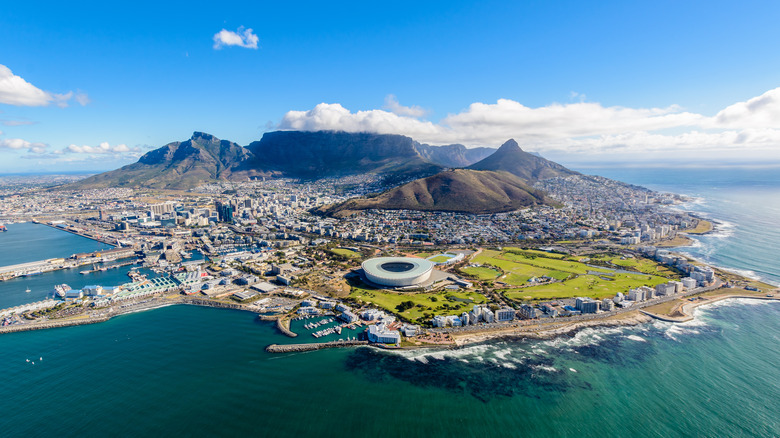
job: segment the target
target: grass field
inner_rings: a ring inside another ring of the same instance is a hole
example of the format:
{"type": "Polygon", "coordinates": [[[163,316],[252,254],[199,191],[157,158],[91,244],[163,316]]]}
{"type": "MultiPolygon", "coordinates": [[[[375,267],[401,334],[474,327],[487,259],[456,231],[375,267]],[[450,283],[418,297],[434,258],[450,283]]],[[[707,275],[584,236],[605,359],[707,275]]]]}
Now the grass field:
{"type": "Polygon", "coordinates": [[[573,275],[582,275],[590,271],[607,272],[607,270],[589,267],[582,263],[569,259],[566,255],[528,250],[519,250],[515,248],[507,248],[507,252],[501,252],[494,250],[486,250],[472,260],[472,262],[495,267],[501,270],[507,276],[500,280],[513,285],[522,285],[531,277],[549,276],[559,280],[564,280],[573,275]]]}
{"type": "Polygon", "coordinates": [[[510,290],[504,293],[507,298],[518,300],[548,300],[564,298],[571,298],[580,296],[598,299],[615,296],[617,292],[627,293],[629,289],[645,285],[652,287],[669,280],[663,277],[638,274],[614,274],[611,280],[607,280],[595,275],[584,275],[562,282],[530,287],[519,290],[510,290]]]}
{"type": "Polygon", "coordinates": [[[524,249],[513,247],[504,247],[504,252],[514,253],[524,255],[533,256],[537,256],[555,259],[563,259],[569,257],[565,254],[553,253],[545,251],[536,250],[524,249]]]}
{"type": "Polygon", "coordinates": [[[676,272],[661,264],[651,259],[645,258],[630,258],[620,259],[622,258],[609,255],[603,255],[590,257],[594,260],[598,260],[611,263],[621,268],[628,270],[632,270],[647,274],[657,275],[673,279],[679,279],[680,275],[676,272]]]}
{"type": "Polygon", "coordinates": [[[340,248],[335,248],[330,250],[332,253],[343,256],[351,258],[361,258],[362,254],[359,253],[348,249],[340,248]]]}
{"type": "Polygon", "coordinates": [[[431,261],[436,263],[440,263],[447,262],[451,257],[444,256],[442,255],[438,255],[440,256],[433,257],[429,259],[431,261]]]}
{"type": "Polygon", "coordinates": [[[483,267],[469,267],[461,270],[463,272],[474,278],[481,280],[493,280],[499,276],[502,273],[491,268],[483,267]]]}
{"type": "Polygon", "coordinates": [[[703,234],[712,231],[714,225],[710,222],[705,220],[700,220],[695,228],[691,230],[682,230],[689,234],[703,234]]]}
{"type": "Polygon", "coordinates": [[[415,320],[422,317],[426,313],[432,315],[459,315],[465,311],[469,311],[474,304],[483,304],[488,300],[482,295],[474,291],[452,291],[428,293],[411,293],[393,292],[385,290],[370,289],[353,285],[350,297],[364,303],[369,303],[395,314],[401,315],[410,320],[415,320]],[[399,312],[397,306],[406,301],[412,301],[415,306],[410,309],[399,312]]]}

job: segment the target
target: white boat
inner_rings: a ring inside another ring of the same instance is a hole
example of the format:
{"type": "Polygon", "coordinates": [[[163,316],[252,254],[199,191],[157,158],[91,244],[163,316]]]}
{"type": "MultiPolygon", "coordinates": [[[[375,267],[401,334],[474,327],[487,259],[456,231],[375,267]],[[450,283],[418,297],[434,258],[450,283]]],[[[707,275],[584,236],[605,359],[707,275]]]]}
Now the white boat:
{"type": "Polygon", "coordinates": [[[30,291],[32,290],[28,287],[25,292],[28,293],[32,292],[30,291]]]}

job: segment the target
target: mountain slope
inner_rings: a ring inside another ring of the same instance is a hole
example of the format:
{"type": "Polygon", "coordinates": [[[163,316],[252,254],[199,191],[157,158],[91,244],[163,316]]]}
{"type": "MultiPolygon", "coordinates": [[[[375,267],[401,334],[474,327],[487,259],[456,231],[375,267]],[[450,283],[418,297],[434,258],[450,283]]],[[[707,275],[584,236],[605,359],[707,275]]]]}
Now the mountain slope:
{"type": "Polygon", "coordinates": [[[511,139],[506,142],[494,153],[478,162],[467,167],[468,169],[477,170],[500,171],[508,172],[522,179],[531,184],[539,180],[560,176],[564,176],[573,175],[578,173],[554,162],[545,159],[537,155],[525,152],[521,149],[515,140],[511,139]]]}
{"type": "Polygon", "coordinates": [[[423,211],[445,211],[481,214],[513,211],[527,206],[544,204],[555,205],[543,192],[532,188],[519,178],[507,172],[479,171],[464,169],[456,169],[442,172],[426,178],[422,178],[392,189],[370,198],[356,198],[337,205],[321,208],[316,212],[337,217],[342,217],[365,209],[403,209],[423,211]]]}
{"type": "Polygon", "coordinates": [[[138,162],[115,170],[92,176],[69,186],[76,189],[116,187],[139,187],[165,189],[187,189],[203,183],[219,180],[241,180],[257,173],[240,167],[251,158],[251,153],[239,145],[201,132],[195,132],[189,140],[182,142],[174,142],[149,152],[141,157],[138,162]]]}
{"type": "Polygon", "coordinates": [[[496,152],[496,149],[484,147],[472,148],[467,148],[463,145],[459,144],[446,145],[442,146],[432,146],[425,144],[416,144],[415,148],[420,155],[427,160],[445,167],[454,168],[466,167],[483,159],[496,152]]]}

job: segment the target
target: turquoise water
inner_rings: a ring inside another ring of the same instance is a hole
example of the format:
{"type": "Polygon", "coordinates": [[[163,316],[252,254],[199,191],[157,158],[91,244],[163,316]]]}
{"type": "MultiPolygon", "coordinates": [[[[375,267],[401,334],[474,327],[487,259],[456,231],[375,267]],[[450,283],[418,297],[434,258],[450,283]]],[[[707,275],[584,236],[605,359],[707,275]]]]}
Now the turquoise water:
{"type": "Polygon", "coordinates": [[[12,224],[7,225],[8,232],[0,232],[0,266],[5,266],[55,258],[68,257],[77,253],[82,253],[114,248],[105,244],[44,225],[27,222],[26,223],[12,224]]]}
{"type": "Polygon", "coordinates": [[[696,323],[680,326],[657,322],[636,328],[583,331],[574,337],[542,342],[503,341],[454,351],[394,354],[363,348],[280,355],[264,353],[265,344],[284,340],[269,323],[258,322],[251,313],[184,306],[176,306],[123,316],[102,324],[1,336],[0,427],[4,436],[103,436],[107,435],[252,436],[555,436],[586,437],[639,436],[775,436],[780,434],[776,405],[780,394],[777,378],[780,304],[727,302],[701,311],[696,323]]]}
{"type": "MultiPolygon", "coordinates": [[[[93,265],[86,265],[78,268],[54,271],[27,277],[22,277],[0,282],[0,309],[2,309],[45,299],[53,292],[54,285],[65,283],[76,290],[88,285],[117,286],[131,281],[127,274],[132,267],[137,265],[131,265],[100,272],[82,275],[80,271],[91,269],[93,265]],[[30,292],[25,291],[29,288],[30,292]]],[[[150,270],[140,268],[139,272],[150,276],[150,278],[156,275],[150,270]]],[[[109,265],[117,262],[110,262],[109,265]]]]}

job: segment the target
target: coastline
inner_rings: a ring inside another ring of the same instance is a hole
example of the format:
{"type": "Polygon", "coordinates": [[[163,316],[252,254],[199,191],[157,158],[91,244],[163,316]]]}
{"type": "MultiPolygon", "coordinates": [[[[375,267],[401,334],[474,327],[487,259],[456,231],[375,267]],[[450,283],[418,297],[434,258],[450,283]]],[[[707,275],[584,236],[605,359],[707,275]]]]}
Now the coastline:
{"type": "Polygon", "coordinates": [[[695,319],[694,310],[699,307],[704,306],[731,299],[752,299],[766,301],[780,301],[780,296],[763,296],[739,294],[727,294],[729,293],[692,301],[679,303],[668,314],[651,312],[643,309],[639,310],[642,313],[655,319],[668,322],[678,323],[687,322],[695,319]]]}
{"type": "MultiPolygon", "coordinates": [[[[667,313],[640,309],[622,314],[584,321],[557,321],[531,325],[502,327],[461,334],[450,334],[452,344],[426,344],[397,347],[370,344],[366,342],[347,343],[335,341],[315,344],[292,344],[288,347],[267,349],[267,351],[275,353],[355,346],[372,346],[390,350],[412,350],[457,348],[504,338],[527,339],[551,339],[563,336],[569,336],[581,330],[589,328],[634,326],[650,322],[654,319],[675,323],[683,323],[695,319],[694,310],[699,307],[730,299],[755,299],[771,301],[780,301],[780,289],[773,290],[773,297],[745,294],[743,290],[723,293],[716,291],[707,292],[703,294],[716,294],[694,301],[687,301],[683,298],[673,301],[674,305],[667,313]]],[[[246,311],[256,313],[245,305],[210,301],[188,297],[168,296],[138,303],[100,315],[84,315],[74,318],[58,320],[50,320],[0,327],[0,334],[68,327],[105,322],[118,316],[176,305],[188,305],[246,311]]],[[[257,315],[262,320],[276,320],[276,326],[285,336],[291,336],[278,326],[284,326],[283,318],[270,318],[257,315]]]]}
{"type": "Polygon", "coordinates": [[[76,317],[57,319],[48,319],[21,324],[16,324],[0,327],[0,335],[10,333],[58,328],[92,324],[104,322],[116,317],[176,305],[188,305],[246,311],[256,313],[251,309],[238,304],[215,302],[188,297],[168,296],[162,296],[121,307],[117,310],[107,310],[96,315],[82,314],[76,317]]]}

